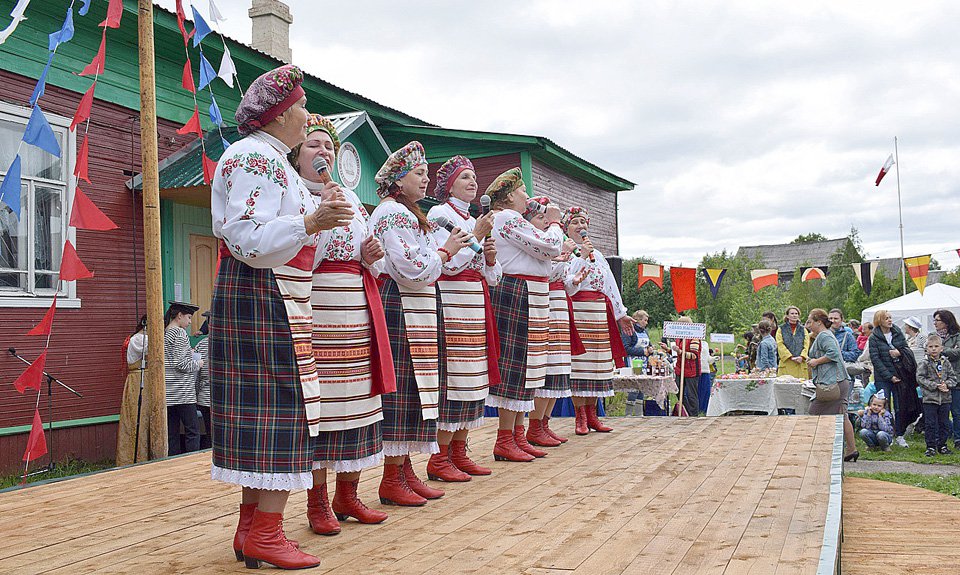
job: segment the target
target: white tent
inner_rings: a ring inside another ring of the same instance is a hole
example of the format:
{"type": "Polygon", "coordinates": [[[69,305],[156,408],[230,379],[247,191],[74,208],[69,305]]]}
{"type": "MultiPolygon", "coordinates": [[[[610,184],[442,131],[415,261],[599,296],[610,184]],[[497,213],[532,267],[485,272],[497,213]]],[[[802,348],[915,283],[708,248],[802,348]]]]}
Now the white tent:
{"type": "Polygon", "coordinates": [[[933,324],[933,313],[939,309],[946,309],[952,311],[960,319],[960,288],[938,283],[926,287],[922,296],[918,290],[863,310],[861,318],[862,322],[873,322],[874,315],[877,310],[884,309],[890,312],[896,325],[902,328],[904,320],[911,316],[917,316],[922,322],[922,333],[930,333],[934,331],[933,324]]]}

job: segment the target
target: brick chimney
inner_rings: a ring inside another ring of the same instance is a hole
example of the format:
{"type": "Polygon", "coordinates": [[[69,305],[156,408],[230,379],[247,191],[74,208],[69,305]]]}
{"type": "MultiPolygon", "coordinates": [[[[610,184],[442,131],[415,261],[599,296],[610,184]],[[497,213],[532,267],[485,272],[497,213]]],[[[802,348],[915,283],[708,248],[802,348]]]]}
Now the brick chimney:
{"type": "Polygon", "coordinates": [[[289,40],[289,28],[293,21],[292,15],[288,6],[278,0],[252,0],[252,7],[247,12],[252,22],[252,47],[268,54],[286,63],[292,63],[292,53],[289,40]]]}

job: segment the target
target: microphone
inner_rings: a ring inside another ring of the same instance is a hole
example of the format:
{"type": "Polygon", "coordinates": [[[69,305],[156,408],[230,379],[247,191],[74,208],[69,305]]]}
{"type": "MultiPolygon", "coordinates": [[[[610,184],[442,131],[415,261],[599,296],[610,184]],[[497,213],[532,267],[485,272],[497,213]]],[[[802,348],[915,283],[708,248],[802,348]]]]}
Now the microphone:
{"type": "Polygon", "coordinates": [[[330,183],[332,179],[329,172],[329,167],[327,161],[322,156],[318,156],[312,161],[312,166],[317,172],[321,183],[326,184],[330,183]]]}
{"type": "MultiPolygon", "coordinates": [[[[436,225],[443,228],[452,233],[455,228],[454,224],[445,216],[439,216],[435,221],[436,225]]],[[[472,250],[478,254],[482,254],[482,248],[475,239],[471,238],[468,245],[472,250]]]]}
{"type": "Polygon", "coordinates": [[[480,197],[479,201],[481,208],[481,216],[485,215],[490,212],[491,206],[491,197],[485,194],[480,197]]]}
{"type": "MultiPolygon", "coordinates": [[[[582,229],[581,229],[579,233],[582,239],[582,240],[586,241],[588,238],[588,234],[586,230],[582,229]]],[[[593,252],[591,250],[589,257],[589,258],[591,262],[596,262],[595,257],[593,252]]]]}

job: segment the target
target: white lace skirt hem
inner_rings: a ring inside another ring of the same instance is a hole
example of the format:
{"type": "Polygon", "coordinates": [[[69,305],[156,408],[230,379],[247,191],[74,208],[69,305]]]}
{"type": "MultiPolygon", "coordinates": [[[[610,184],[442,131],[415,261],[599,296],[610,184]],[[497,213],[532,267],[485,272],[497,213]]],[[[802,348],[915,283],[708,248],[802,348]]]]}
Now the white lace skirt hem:
{"type": "Polygon", "coordinates": [[[436,441],[430,442],[405,442],[383,441],[383,456],[390,457],[403,456],[418,453],[430,454],[439,453],[439,446],[436,441]]]}
{"type": "Polygon", "coordinates": [[[509,411],[520,412],[525,412],[534,410],[535,406],[533,401],[516,400],[505,398],[491,394],[485,399],[485,405],[489,407],[501,408],[509,411]]]}
{"type": "Polygon", "coordinates": [[[352,460],[322,461],[314,461],[311,468],[315,470],[322,469],[326,469],[338,473],[348,473],[357,472],[380,465],[384,457],[383,451],[376,454],[358,459],[352,460]]]}
{"type": "Polygon", "coordinates": [[[276,491],[296,491],[308,489],[314,485],[311,472],[301,473],[260,473],[227,469],[212,465],[211,470],[211,478],[214,480],[234,484],[249,488],[276,491]]]}
{"type": "Polygon", "coordinates": [[[573,395],[569,389],[562,390],[558,390],[538,389],[535,392],[535,397],[542,398],[561,398],[570,397],[573,395]]]}
{"type": "Polygon", "coordinates": [[[449,423],[442,423],[438,422],[438,431],[454,432],[462,430],[470,430],[482,427],[484,423],[484,419],[482,417],[472,421],[449,423]]]}
{"type": "Polygon", "coordinates": [[[573,397],[610,397],[615,395],[614,390],[608,390],[606,391],[591,391],[577,392],[576,394],[572,394],[573,397]]]}

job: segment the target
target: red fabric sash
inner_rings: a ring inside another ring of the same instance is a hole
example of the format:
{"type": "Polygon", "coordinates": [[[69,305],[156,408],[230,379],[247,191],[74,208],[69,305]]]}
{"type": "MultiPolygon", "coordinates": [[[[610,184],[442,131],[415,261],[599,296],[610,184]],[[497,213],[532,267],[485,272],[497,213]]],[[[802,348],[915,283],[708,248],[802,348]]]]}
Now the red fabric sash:
{"type": "Polygon", "coordinates": [[[563,291],[565,295],[569,315],[570,333],[571,355],[581,355],[587,352],[579,335],[574,319],[574,312],[571,297],[565,292],[564,282],[551,282],[548,289],[552,290],[563,291]]]}
{"type": "Polygon", "coordinates": [[[504,274],[509,276],[520,280],[527,281],[536,281],[541,282],[548,283],[548,278],[545,276],[539,276],[519,274],[504,274]]]}
{"type": "Polygon", "coordinates": [[[441,276],[438,281],[451,281],[478,282],[482,283],[485,311],[485,333],[487,348],[487,363],[489,387],[495,387],[501,383],[499,368],[499,353],[500,345],[499,336],[487,284],[481,273],[474,270],[465,270],[453,276],[441,276]]]}
{"type": "Polygon", "coordinates": [[[605,301],[608,331],[611,349],[615,365],[619,368],[626,367],[625,357],[626,353],[622,341],[618,324],[617,324],[611,300],[603,292],[593,291],[581,291],[572,296],[573,301],[605,301]]]}
{"type": "MultiPolygon", "coordinates": [[[[304,246],[293,258],[284,265],[305,271],[312,269],[314,259],[316,250],[316,246],[304,246]]],[[[221,238],[219,245],[219,259],[234,257],[225,243],[221,238]]]]}
{"type": "Polygon", "coordinates": [[[364,267],[357,261],[335,261],[325,260],[313,271],[318,274],[329,273],[339,273],[357,275],[361,276],[371,318],[372,329],[371,348],[372,385],[371,390],[371,396],[396,392],[396,377],[384,312],[377,281],[369,270],[364,267]]]}

